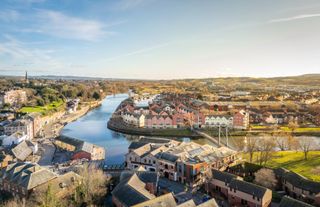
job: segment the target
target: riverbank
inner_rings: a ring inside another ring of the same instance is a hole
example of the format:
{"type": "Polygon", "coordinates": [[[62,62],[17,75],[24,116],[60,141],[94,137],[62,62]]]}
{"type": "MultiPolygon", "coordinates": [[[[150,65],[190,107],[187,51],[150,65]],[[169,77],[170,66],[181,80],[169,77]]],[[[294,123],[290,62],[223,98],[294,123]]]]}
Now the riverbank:
{"type": "MultiPolygon", "coordinates": [[[[119,118],[111,118],[108,123],[107,127],[112,130],[118,132],[131,135],[157,136],[176,137],[184,137],[197,138],[202,137],[187,128],[173,128],[159,129],[141,128],[137,128],[129,125],[125,123],[119,118]]],[[[251,131],[243,130],[237,130],[229,129],[228,134],[230,136],[240,136],[255,135],[264,134],[271,135],[283,132],[289,133],[287,131],[277,130],[278,131],[266,130],[249,130],[251,131]]],[[[305,130],[303,131],[297,131],[289,132],[294,136],[320,136],[320,131],[309,131],[305,130]]],[[[218,129],[213,129],[203,128],[199,130],[211,135],[210,136],[218,137],[219,133],[218,129]]],[[[224,130],[220,136],[225,136],[225,132],[224,130]]]]}
{"type": "Polygon", "coordinates": [[[131,135],[155,136],[168,137],[183,137],[198,138],[202,136],[200,136],[189,129],[187,128],[181,128],[177,129],[175,128],[159,129],[139,128],[133,127],[124,123],[121,119],[112,118],[108,121],[107,125],[108,129],[118,132],[131,135]]]}

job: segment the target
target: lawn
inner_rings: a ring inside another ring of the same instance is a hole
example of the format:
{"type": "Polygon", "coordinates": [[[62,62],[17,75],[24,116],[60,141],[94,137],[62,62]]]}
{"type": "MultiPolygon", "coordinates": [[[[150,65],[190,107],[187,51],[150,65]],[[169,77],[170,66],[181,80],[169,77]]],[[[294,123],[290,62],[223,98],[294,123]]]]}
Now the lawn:
{"type": "MultiPolygon", "coordinates": [[[[296,132],[320,132],[320,127],[310,127],[306,128],[297,128],[293,131],[296,132]]],[[[292,130],[287,127],[281,127],[281,131],[282,130],[286,132],[291,132],[292,130]]]]}
{"type": "Polygon", "coordinates": [[[63,105],[65,103],[61,100],[59,101],[55,101],[51,103],[44,106],[33,106],[35,107],[30,106],[22,107],[20,110],[20,112],[25,113],[32,113],[36,112],[37,113],[46,114],[46,113],[54,110],[57,109],[63,105]]]}
{"type": "MultiPolygon", "coordinates": [[[[277,152],[273,153],[273,158],[267,162],[266,166],[268,167],[275,168],[282,167],[302,175],[309,179],[320,182],[320,151],[311,151],[308,155],[308,160],[304,160],[304,156],[303,152],[287,151],[280,151],[282,152],[277,152]]],[[[244,159],[245,157],[248,161],[248,155],[244,155],[244,159]]],[[[254,159],[255,161],[256,157],[254,154],[254,159]]]]}

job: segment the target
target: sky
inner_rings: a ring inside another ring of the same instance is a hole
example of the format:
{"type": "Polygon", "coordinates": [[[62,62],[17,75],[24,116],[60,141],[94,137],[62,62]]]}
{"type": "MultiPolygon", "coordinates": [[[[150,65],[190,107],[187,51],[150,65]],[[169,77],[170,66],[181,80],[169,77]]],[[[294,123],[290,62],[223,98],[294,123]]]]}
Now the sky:
{"type": "Polygon", "coordinates": [[[98,0],[0,0],[0,75],[23,75],[27,69],[29,75],[66,75],[111,78],[154,79],[205,78],[214,77],[241,76],[265,77],[297,75],[311,73],[320,73],[320,0],[270,0],[266,1],[254,0],[98,0]]]}

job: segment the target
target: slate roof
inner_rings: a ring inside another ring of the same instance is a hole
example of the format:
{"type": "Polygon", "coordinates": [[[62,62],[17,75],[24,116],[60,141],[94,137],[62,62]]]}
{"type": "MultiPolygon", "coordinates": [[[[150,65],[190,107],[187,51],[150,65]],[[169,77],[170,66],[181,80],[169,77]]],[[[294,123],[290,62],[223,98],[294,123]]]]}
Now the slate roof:
{"type": "Polygon", "coordinates": [[[179,159],[179,157],[175,155],[165,152],[161,152],[163,153],[159,153],[155,156],[159,159],[160,159],[168,161],[174,163],[179,159]]]}
{"type": "Polygon", "coordinates": [[[190,200],[185,202],[180,204],[181,205],[176,206],[179,207],[196,207],[196,205],[192,199],[190,200]]]}
{"type": "Polygon", "coordinates": [[[17,159],[21,161],[25,161],[28,156],[32,154],[32,150],[25,141],[24,141],[20,143],[15,147],[11,150],[13,154],[17,159]]]}
{"type": "Polygon", "coordinates": [[[130,150],[131,149],[132,150],[137,149],[147,144],[148,143],[138,141],[134,141],[136,142],[132,142],[129,146],[128,149],[130,150]]]}
{"type": "Polygon", "coordinates": [[[283,196],[279,205],[279,207],[314,207],[311,205],[306,203],[292,198],[287,196],[283,196]]]}
{"type": "Polygon", "coordinates": [[[112,195],[125,206],[132,206],[143,202],[152,199],[156,197],[145,189],[146,184],[140,180],[138,176],[135,174],[131,175],[133,176],[127,178],[123,180],[116,186],[112,192],[112,195]]]}
{"type": "Polygon", "coordinates": [[[254,195],[259,198],[261,198],[264,196],[268,189],[264,187],[256,185],[255,184],[240,180],[234,179],[230,182],[229,186],[230,188],[238,190],[242,192],[244,192],[250,195],[254,195]]]}
{"type": "Polygon", "coordinates": [[[120,176],[120,181],[125,180],[129,178],[134,174],[136,174],[142,182],[147,183],[157,183],[158,177],[157,173],[156,172],[144,171],[123,171],[120,176]]]}
{"type": "Polygon", "coordinates": [[[219,180],[223,182],[230,183],[233,179],[237,178],[237,176],[226,172],[222,172],[218,170],[214,169],[212,171],[212,177],[217,180],[219,180]]]}
{"type": "Polygon", "coordinates": [[[134,207],[176,207],[176,203],[174,198],[172,194],[173,193],[167,193],[167,194],[160,196],[150,200],[144,202],[133,206],[134,207]]]}
{"type": "Polygon", "coordinates": [[[316,194],[320,193],[320,182],[311,181],[300,175],[291,171],[290,171],[283,169],[277,169],[275,172],[278,177],[279,175],[283,179],[290,183],[296,187],[304,190],[312,192],[316,194]]]}
{"type": "Polygon", "coordinates": [[[4,170],[2,175],[1,178],[15,184],[28,190],[30,190],[51,180],[57,177],[57,175],[50,171],[44,168],[41,168],[38,164],[28,163],[22,163],[18,162],[10,165],[4,170]]]}
{"type": "Polygon", "coordinates": [[[203,203],[198,205],[197,207],[218,207],[218,205],[215,200],[216,199],[211,199],[203,203]]]}

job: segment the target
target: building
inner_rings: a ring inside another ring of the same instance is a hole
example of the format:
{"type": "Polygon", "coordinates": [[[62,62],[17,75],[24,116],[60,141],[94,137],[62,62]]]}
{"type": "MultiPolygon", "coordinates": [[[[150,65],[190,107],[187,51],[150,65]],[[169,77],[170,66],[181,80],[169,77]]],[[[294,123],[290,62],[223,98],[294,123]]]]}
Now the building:
{"type": "Polygon", "coordinates": [[[23,197],[27,197],[31,192],[32,194],[33,189],[54,179],[59,176],[45,168],[40,167],[38,164],[18,162],[8,165],[3,172],[0,178],[0,189],[6,191],[10,193],[14,196],[23,197]]]}
{"type": "Polygon", "coordinates": [[[77,159],[98,160],[104,160],[105,158],[105,150],[104,148],[84,141],[69,137],[65,136],[59,136],[59,137],[55,139],[55,144],[58,148],[66,150],[72,152],[72,158],[73,160],[77,159]]]}
{"type": "Polygon", "coordinates": [[[3,168],[7,167],[9,163],[13,161],[13,157],[12,156],[8,154],[3,151],[0,151],[0,170],[3,168]]]}
{"type": "Polygon", "coordinates": [[[41,114],[39,113],[29,113],[25,118],[31,121],[33,126],[33,132],[34,136],[36,136],[40,134],[40,130],[42,129],[42,123],[41,114]]]}
{"type": "Polygon", "coordinates": [[[238,111],[238,112],[234,114],[233,119],[233,127],[237,129],[248,129],[249,127],[249,114],[248,112],[244,110],[242,110],[238,111]]]}
{"type": "Polygon", "coordinates": [[[2,146],[8,147],[9,146],[16,145],[26,140],[28,140],[28,136],[22,132],[18,131],[14,133],[8,136],[9,135],[5,135],[1,137],[0,138],[2,141],[2,146]]]}
{"type": "Polygon", "coordinates": [[[42,193],[46,192],[49,186],[50,186],[51,193],[55,195],[58,198],[62,199],[74,193],[74,191],[78,185],[82,183],[82,177],[72,171],[71,171],[61,175],[60,175],[46,183],[42,185],[38,186],[33,189],[33,192],[38,192],[42,193]]]}
{"type": "Polygon", "coordinates": [[[209,168],[223,169],[235,163],[237,159],[237,152],[225,147],[216,148],[209,145],[201,145],[191,142],[165,141],[161,143],[157,142],[153,143],[151,139],[148,143],[142,140],[137,142],[133,142],[129,147],[129,151],[126,155],[126,160],[127,168],[133,170],[142,167],[147,170],[158,172],[162,176],[174,181],[177,181],[188,184],[191,186],[195,186],[203,182],[204,174],[209,168]]]}
{"type": "Polygon", "coordinates": [[[157,186],[158,178],[157,174],[153,172],[149,172],[139,173],[134,172],[129,174],[123,175],[120,178],[120,183],[116,186],[112,192],[112,198],[113,204],[117,207],[128,207],[156,198],[154,189],[157,186]]]}
{"type": "Polygon", "coordinates": [[[18,145],[11,149],[11,151],[17,161],[26,161],[26,160],[29,156],[33,154],[33,148],[28,145],[26,141],[24,141],[18,144],[18,145]]]}
{"type": "Polygon", "coordinates": [[[283,196],[279,205],[279,207],[314,207],[311,205],[306,203],[292,198],[288,196],[284,196],[284,198],[283,196]]]}
{"type": "Polygon", "coordinates": [[[4,133],[9,136],[17,132],[21,132],[26,135],[27,135],[27,139],[25,140],[30,140],[34,138],[33,124],[31,120],[23,119],[18,119],[5,126],[4,127],[4,133]]]}
{"type": "Polygon", "coordinates": [[[190,200],[185,202],[178,205],[176,202],[174,197],[172,193],[168,193],[163,195],[162,195],[155,198],[138,204],[133,206],[134,207],[218,207],[218,205],[215,200],[216,199],[211,199],[202,203],[198,205],[195,204],[193,200],[190,200]]]}
{"type": "Polygon", "coordinates": [[[233,117],[230,115],[209,115],[205,116],[205,127],[224,127],[232,128],[233,126],[233,117]]]}
{"type": "Polygon", "coordinates": [[[23,90],[9,90],[11,91],[6,91],[1,93],[0,96],[0,105],[8,104],[11,105],[16,105],[21,104],[27,102],[27,95],[25,91],[23,90]]]}
{"type": "Polygon", "coordinates": [[[230,205],[233,206],[238,206],[261,207],[266,207],[270,206],[272,198],[272,190],[244,181],[240,178],[232,174],[213,169],[212,172],[212,178],[208,185],[208,191],[213,195],[216,193],[220,194],[227,198],[230,205]]]}
{"type": "Polygon", "coordinates": [[[275,174],[278,179],[280,184],[282,188],[286,193],[288,195],[295,199],[301,200],[308,203],[314,204],[320,206],[320,183],[318,182],[312,181],[298,174],[291,171],[289,171],[283,168],[279,168],[275,170],[275,174]]]}

